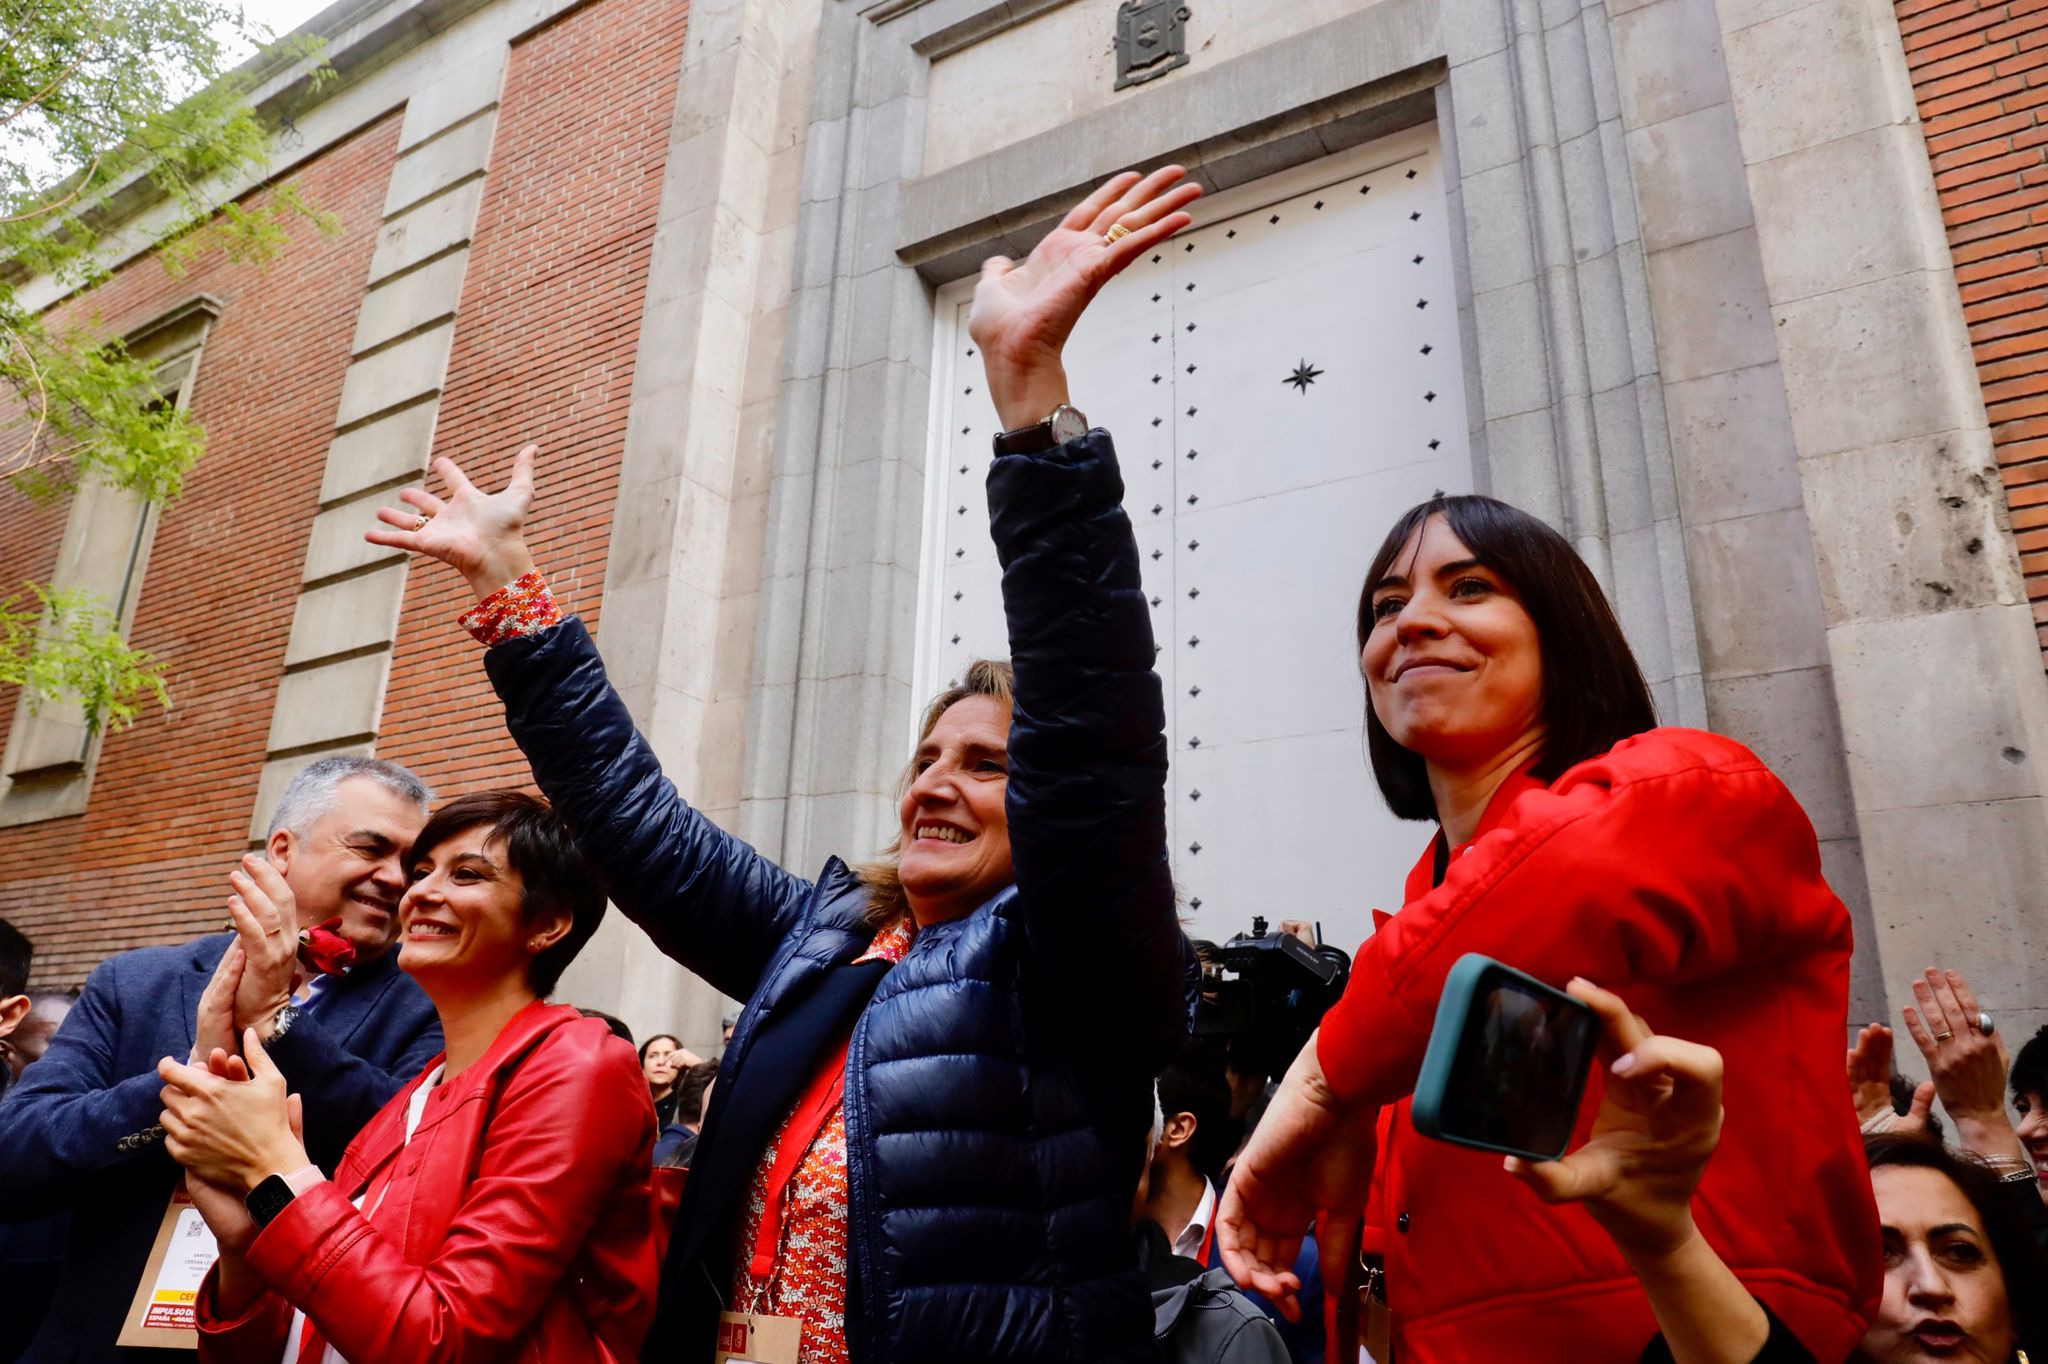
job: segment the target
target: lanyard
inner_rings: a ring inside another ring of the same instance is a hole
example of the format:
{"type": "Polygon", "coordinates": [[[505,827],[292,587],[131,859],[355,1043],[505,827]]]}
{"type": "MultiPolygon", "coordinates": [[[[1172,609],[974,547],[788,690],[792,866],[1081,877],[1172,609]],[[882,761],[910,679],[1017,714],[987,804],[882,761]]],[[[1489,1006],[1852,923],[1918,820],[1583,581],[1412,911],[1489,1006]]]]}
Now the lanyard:
{"type": "Polygon", "coordinates": [[[1217,1208],[1213,1208],[1210,1221],[1205,1230],[1203,1242],[1197,1257],[1197,1262],[1206,1270],[1210,1263],[1210,1255],[1214,1244],[1217,1218],[1216,1212],[1220,1210],[1220,1197],[1217,1208]]]}
{"type": "Polygon", "coordinates": [[[749,1269],[750,1277],[765,1282],[772,1275],[785,1217],[786,1194],[800,1164],[842,1100],[851,1035],[849,1031],[801,1095],[785,1127],[764,1190],[764,1209],[749,1269]]]}

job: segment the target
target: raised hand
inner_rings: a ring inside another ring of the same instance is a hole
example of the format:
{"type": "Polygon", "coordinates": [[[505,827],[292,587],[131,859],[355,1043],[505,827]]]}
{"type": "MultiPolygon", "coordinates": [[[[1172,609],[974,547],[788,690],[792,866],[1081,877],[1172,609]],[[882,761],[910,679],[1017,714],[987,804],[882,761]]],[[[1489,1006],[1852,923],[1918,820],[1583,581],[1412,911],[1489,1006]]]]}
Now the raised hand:
{"type": "Polygon", "coordinates": [[[1007,430],[1042,420],[1068,398],[1061,354],[1073,327],[1101,287],[1143,253],[1193,221],[1183,210],[1203,193],[1199,185],[1185,184],[1186,170],[1171,164],[1143,177],[1127,171],[1106,182],[1072,210],[1021,262],[994,256],[984,263],[970,313],[969,332],[982,354],[992,399],[1007,430]],[[1108,235],[1119,225],[1127,230],[1111,242],[1108,235]]]}
{"type": "Polygon", "coordinates": [[[260,853],[249,853],[229,878],[233,890],[227,906],[239,940],[229,950],[245,957],[234,999],[236,1037],[242,1029],[255,1028],[266,1036],[278,1012],[289,1002],[298,982],[298,923],[295,897],[283,875],[260,853]]]}
{"type": "Polygon", "coordinates": [[[1612,1058],[1600,1108],[1587,1143],[1558,1161],[1534,1162],[1508,1156],[1504,1167],[1548,1203],[1581,1202],[1627,1257],[1658,1257],[1676,1252],[1696,1234],[1689,1204],[1717,1144],[1722,1124],[1722,1058],[1713,1048],[1657,1035],[1615,995],[1582,980],[1573,980],[1567,991],[1593,1008],[1604,1026],[1602,1056],[1612,1058]]]}
{"type": "Polygon", "coordinates": [[[1216,1218],[1217,1245],[1235,1281],[1268,1297],[1290,1321],[1299,1320],[1299,1276],[1293,1271],[1304,1237],[1320,1212],[1324,1218],[1318,1250],[1325,1263],[1347,1264],[1370,1186],[1375,1154],[1375,1108],[1346,1105],[1329,1090],[1316,1055],[1317,1040],[1313,1035],[1294,1063],[1234,1167],[1216,1218]]]}
{"type": "Polygon", "coordinates": [[[1908,1030],[1928,1063],[1936,1093],[1955,1124],[1958,1143],[1984,1157],[2024,1156],[2006,1108],[2007,1058],[1998,1037],[1979,1029],[1981,1006],[1961,972],[1930,967],[1912,986],[1918,1007],[1906,1006],[1902,1012],[1908,1030]]]}
{"type": "Polygon", "coordinates": [[[1889,1081],[1893,1051],[1893,1035],[1890,1029],[1880,1024],[1867,1024],[1860,1029],[1855,1046],[1847,1054],[1847,1076],[1859,1123],[1864,1123],[1895,1111],[1889,1081]]]}
{"type": "Polygon", "coordinates": [[[449,564],[464,576],[479,600],[517,580],[535,566],[523,538],[523,526],[534,496],[533,470],[538,447],[530,444],[518,451],[509,483],[498,493],[487,493],[473,485],[451,458],[436,458],[431,465],[450,492],[445,499],[422,490],[404,489],[398,494],[414,511],[380,507],[377,518],[392,529],[373,529],[364,534],[369,543],[416,552],[449,564]]]}
{"type": "Polygon", "coordinates": [[[201,1065],[212,1051],[233,1049],[238,1032],[235,1019],[235,1001],[246,959],[238,941],[229,945],[202,995],[196,1011],[193,1046],[188,1064],[201,1065]]]}

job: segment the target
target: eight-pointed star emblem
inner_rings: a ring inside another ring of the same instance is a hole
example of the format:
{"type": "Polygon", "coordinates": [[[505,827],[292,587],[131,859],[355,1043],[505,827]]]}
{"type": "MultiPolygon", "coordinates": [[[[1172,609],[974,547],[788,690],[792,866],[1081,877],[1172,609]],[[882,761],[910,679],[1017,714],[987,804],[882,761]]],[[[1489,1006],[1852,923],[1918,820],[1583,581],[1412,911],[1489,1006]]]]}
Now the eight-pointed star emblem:
{"type": "Polygon", "coordinates": [[[1313,367],[1304,359],[1283,382],[1295,386],[1299,392],[1305,395],[1307,387],[1325,372],[1313,367]]]}

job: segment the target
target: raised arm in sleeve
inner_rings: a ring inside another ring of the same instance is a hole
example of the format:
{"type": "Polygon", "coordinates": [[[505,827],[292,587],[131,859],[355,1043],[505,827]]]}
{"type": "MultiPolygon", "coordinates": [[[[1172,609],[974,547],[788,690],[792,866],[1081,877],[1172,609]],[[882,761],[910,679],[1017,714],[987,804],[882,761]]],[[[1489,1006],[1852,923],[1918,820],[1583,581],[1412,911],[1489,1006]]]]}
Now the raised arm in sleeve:
{"type": "Polygon", "coordinates": [[[122,1022],[121,958],[115,956],[94,969],[79,1000],[43,1055],[0,1104],[0,1220],[22,1222],[66,1207],[105,1170],[142,1158],[170,1165],[157,1142],[127,1140],[155,1127],[161,1108],[162,1083],[152,1070],[129,1076],[119,1075],[116,1060],[122,1022]]]}
{"type": "Polygon", "coordinates": [[[1142,1045],[1147,1061],[1159,1061],[1187,1029],[1186,970],[1190,949],[1177,921],[1166,845],[1164,708],[1136,543],[1122,504],[1123,487],[1110,435],[1099,429],[1047,452],[996,457],[987,480],[992,532],[1003,571],[1003,591],[1016,678],[1007,804],[1015,871],[1032,958],[1042,978],[1071,999],[1085,999],[1089,1035],[1104,1036],[1103,1008],[1120,1013],[1112,1033],[1142,1045]]]}
{"type": "Polygon", "coordinates": [[[662,950],[729,996],[748,998],[783,940],[798,926],[810,895],[810,883],[787,872],[689,806],[667,778],[608,679],[594,643],[578,618],[570,617],[555,626],[498,643],[485,654],[488,673],[506,708],[507,726],[531,766],[534,779],[573,831],[580,850],[596,866],[609,898],[650,935],[662,950]]]}
{"type": "Polygon", "coordinates": [[[1360,949],[1345,995],[1323,1020],[1317,1052],[1326,1077],[1339,1094],[1385,1104],[1410,1092],[1427,1043],[1446,974],[1459,957],[1474,952],[1493,956],[1560,987],[1575,974],[1624,993],[1639,983],[1674,987],[1743,967],[1761,971],[1783,956],[1833,946],[1847,953],[1851,931],[1847,911],[1823,880],[1813,828],[1793,796],[1765,766],[1735,742],[1704,733],[1665,730],[1630,741],[1565,773],[1550,789],[1522,794],[1507,818],[1451,862],[1442,885],[1400,910],[1360,949]]]}

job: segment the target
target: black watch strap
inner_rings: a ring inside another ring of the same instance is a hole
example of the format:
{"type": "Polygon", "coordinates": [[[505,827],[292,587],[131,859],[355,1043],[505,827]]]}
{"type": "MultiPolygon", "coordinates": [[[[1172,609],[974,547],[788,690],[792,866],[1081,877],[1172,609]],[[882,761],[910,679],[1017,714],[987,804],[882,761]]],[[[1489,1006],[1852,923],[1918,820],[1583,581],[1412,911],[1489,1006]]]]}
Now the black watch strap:
{"type": "Polygon", "coordinates": [[[272,1174],[259,1183],[245,1198],[245,1205],[259,1229],[265,1227],[291,1203],[295,1196],[291,1187],[282,1175],[272,1174]]]}
{"type": "Polygon", "coordinates": [[[1053,433],[1052,423],[1050,418],[1027,426],[996,434],[991,441],[995,455],[1039,453],[1051,449],[1059,443],[1053,433]]]}

